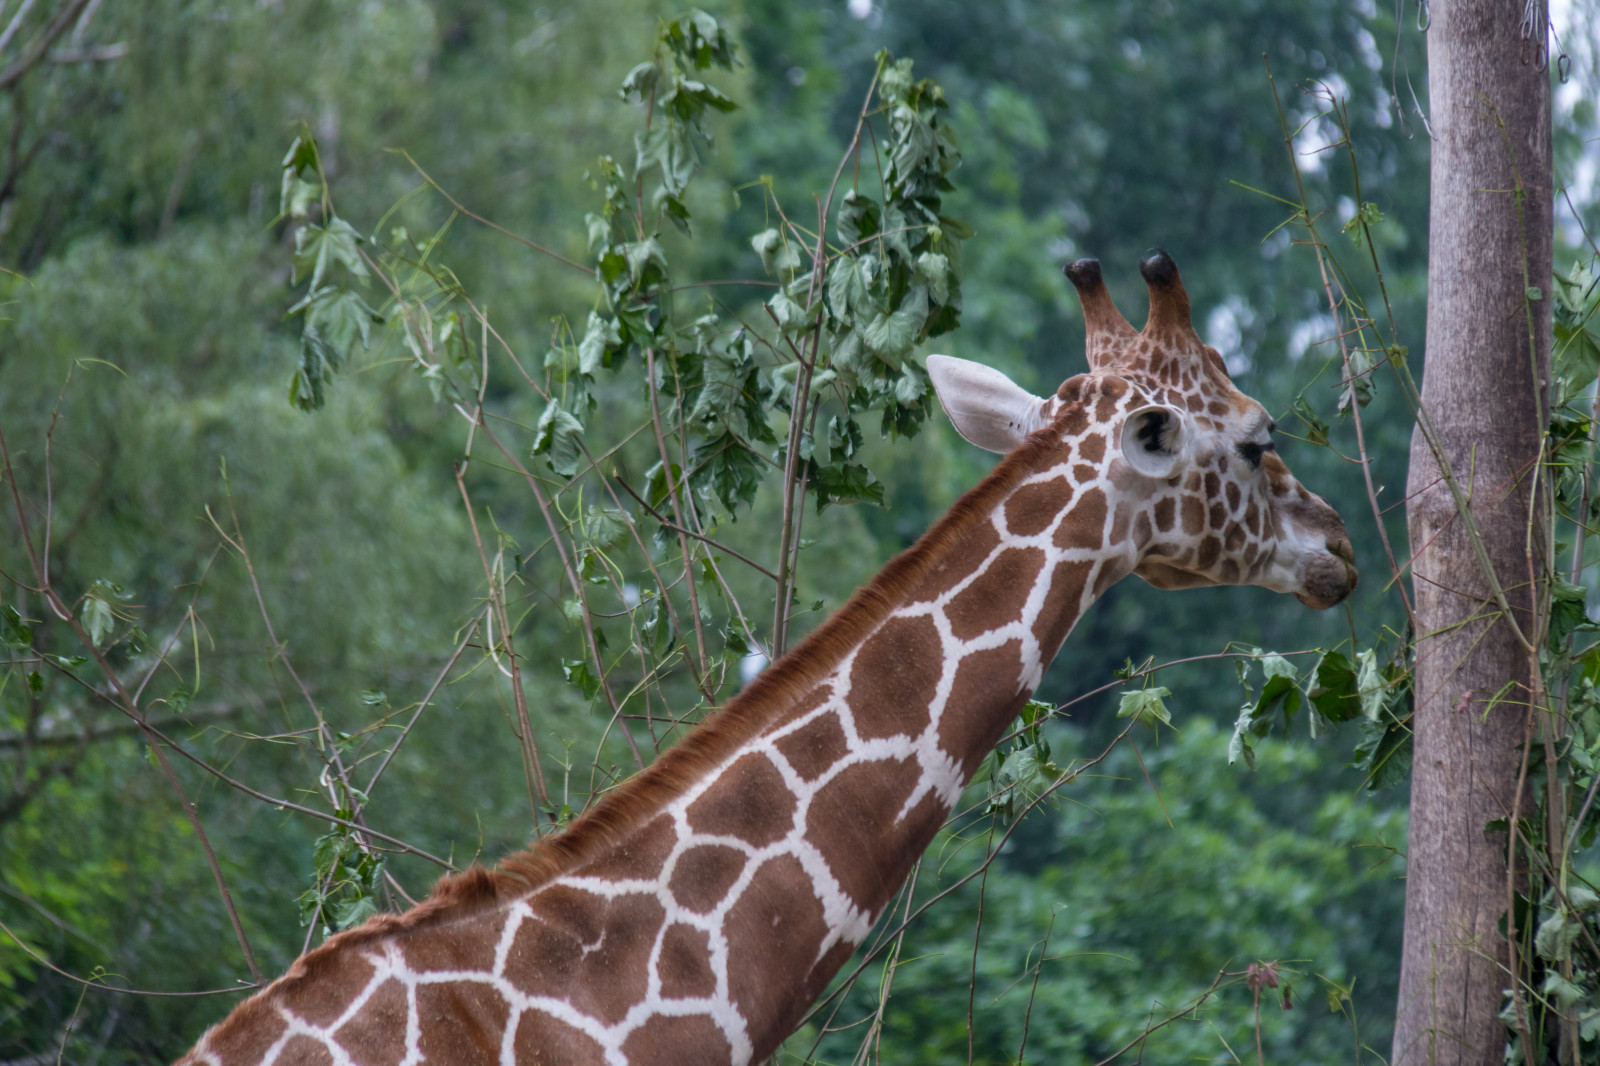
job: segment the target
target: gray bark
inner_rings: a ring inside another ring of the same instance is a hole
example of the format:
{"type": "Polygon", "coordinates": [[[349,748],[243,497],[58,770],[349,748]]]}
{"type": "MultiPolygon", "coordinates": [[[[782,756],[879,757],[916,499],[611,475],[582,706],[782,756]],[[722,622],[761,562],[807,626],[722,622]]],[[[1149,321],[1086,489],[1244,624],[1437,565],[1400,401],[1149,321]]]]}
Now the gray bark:
{"type": "MultiPolygon", "coordinates": [[[[1530,560],[1530,484],[1544,429],[1551,315],[1548,299],[1528,300],[1528,285],[1548,292],[1551,272],[1552,202],[1549,76],[1529,60],[1543,36],[1543,3],[1533,41],[1521,39],[1523,4],[1500,0],[1433,0],[1428,52],[1432,143],[1427,354],[1421,395],[1443,453],[1464,492],[1516,624],[1531,640],[1533,595],[1544,560],[1530,560]]],[[[1407,492],[1416,612],[1415,731],[1404,943],[1393,1064],[1501,1064],[1507,1031],[1499,1020],[1510,957],[1498,927],[1508,903],[1507,834],[1486,831],[1487,822],[1508,816],[1516,793],[1523,741],[1528,724],[1529,656],[1499,609],[1426,438],[1414,432],[1407,492]]]]}

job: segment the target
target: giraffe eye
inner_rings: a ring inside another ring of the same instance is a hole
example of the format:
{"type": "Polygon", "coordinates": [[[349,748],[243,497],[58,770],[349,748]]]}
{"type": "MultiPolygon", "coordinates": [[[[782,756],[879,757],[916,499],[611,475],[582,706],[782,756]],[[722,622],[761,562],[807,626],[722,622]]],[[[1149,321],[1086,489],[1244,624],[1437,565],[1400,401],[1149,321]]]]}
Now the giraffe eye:
{"type": "Polygon", "coordinates": [[[1254,469],[1259,469],[1264,453],[1277,450],[1275,444],[1269,441],[1265,443],[1245,442],[1239,444],[1237,450],[1239,455],[1254,469]]]}

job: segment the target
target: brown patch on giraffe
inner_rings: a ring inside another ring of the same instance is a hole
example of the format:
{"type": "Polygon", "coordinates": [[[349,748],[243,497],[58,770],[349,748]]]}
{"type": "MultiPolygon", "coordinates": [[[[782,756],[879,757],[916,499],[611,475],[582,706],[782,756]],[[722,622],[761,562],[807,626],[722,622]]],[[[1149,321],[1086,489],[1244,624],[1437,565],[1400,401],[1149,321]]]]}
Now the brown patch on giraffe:
{"type": "Polygon", "coordinates": [[[720,844],[706,844],[689,848],[678,858],[668,887],[679,904],[695,913],[707,913],[721,901],[748,861],[747,856],[737,849],[720,844]]]}
{"type": "Polygon", "coordinates": [[[939,744],[944,751],[961,764],[963,779],[970,778],[1028,698],[1028,692],[1017,692],[1022,669],[1021,641],[1013,639],[997,647],[976,652],[963,658],[955,674],[949,699],[939,725],[939,744]]]}
{"type": "Polygon", "coordinates": [[[848,741],[836,713],[828,712],[787,734],[775,742],[775,746],[802,779],[808,782],[818,777],[848,752],[848,741]]]}
{"type": "Polygon", "coordinates": [[[1222,400],[1212,400],[1209,404],[1209,412],[1213,415],[1219,417],[1225,417],[1230,412],[1230,408],[1229,404],[1222,400]]]}
{"type": "Polygon", "coordinates": [[[424,983],[417,986],[415,992],[420,1029],[419,1049],[425,1059],[467,1066],[498,1066],[502,1036],[510,1018],[510,1008],[503,996],[487,981],[456,980],[448,982],[424,983]]]}
{"type": "Polygon", "coordinates": [[[957,584],[977,569],[1000,544],[1000,533],[986,516],[984,520],[977,522],[963,539],[957,550],[951,552],[935,571],[936,588],[929,590],[929,599],[957,584]]]}
{"type": "Polygon", "coordinates": [[[1228,507],[1230,511],[1236,511],[1240,504],[1242,498],[1240,488],[1236,482],[1229,481],[1226,486],[1226,495],[1228,507]]]}
{"type": "Polygon", "coordinates": [[[791,831],[796,802],[778,770],[764,753],[752,752],[740,757],[722,774],[717,783],[689,805],[685,813],[689,825],[696,833],[733,836],[759,847],[775,842],[791,831]]]}
{"type": "Polygon", "coordinates": [[[1101,547],[1105,538],[1105,524],[1108,507],[1107,497],[1101,488],[1095,487],[1084,491],[1072,507],[1070,512],[1059,525],[1053,539],[1055,546],[1062,549],[1077,547],[1101,547]]]}
{"type": "Polygon", "coordinates": [[[1245,567],[1253,567],[1260,554],[1260,546],[1254,543],[1251,543],[1246,546],[1243,557],[1245,567]]]}
{"type": "Polygon", "coordinates": [[[1133,530],[1133,541],[1136,546],[1142,548],[1153,538],[1153,531],[1149,513],[1141,511],[1135,519],[1133,530]]]}
{"type": "Polygon", "coordinates": [[[1074,465],[1072,475],[1077,484],[1085,484],[1093,481],[1098,475],[1098,469],[1086,463],[1079,463],[1074,465]]]}
{"type": "Polygon", "coordinates": [[[332,1066],[333,1060],[332,1054],[324,1043],[304,1034],[293,1037],[285,1043],[278,1056],[277,1061],[296,1064],[294,1066],[332,1066]]]}
{"type": "Polygon", "coordinates": [[[1261,531],[1261,525],[1260,510],[1258,502],[1252,499],[1247,507],[1244,520],[1246,526],[1252,536],[1259,536],[1261,531]]]}
{"type": "Polygon", "coordinates": [[[1089,562],[1060,562],[1051,575],[1051,582],[1033,626],[1033,633],[1040,646],[1041,659],[1047,660],[1064,639],[1071,626],[1076,620],[1082,601],[1082,593],[1094,564],[1089,562]]]}
{"type": "Polygon", "coordinates": [[[790,886],[810,883],[802,864],[793,855],[780,855],[765,862],[755,873],[748,887],[730,909],[724,927],[729,942],[728,983],[731,999],[751,1028],[750,1037],[758,1052],[779,1042],[810,1003],[792,996],[793,977],[810,971],[828,931],[821,902],[813,893],[795,893],[790,886]]]}
{"type": "MultiPolygon", "coordinates": [[[[490,920],[453,925],[448,931],[433,929],[401,932],[395,939],[402,951],[407,967],[416,972],[444,970],[468,970],[487,972],[492,968],[498,944],[507,915],[503,913],[490,920]]],[[[313,982],[320,987],[326,987],[324,983],[314,978],[313,982]]]]}
{"type": "Polygon", "coordinates": [[[1223,583],[1230,584],[1238,583],[1240,578],[1240,567],[1232,558],[1224,558],[1221,565],[1221,579],[1223,583]]]}
{"type": "Polygon", "coordinates": [[[1224,542],[1225,551],[1230,555],[1236,554],[1242,549],[1247,538],[1243,527],[1237,523],[1231,523],[1228,527],[1224,542]]]}
{"type": "Polygon", "coordinates": [[[630,1034],[622,1047],[623,1058],[629,1062],[702,1063],[712,1066],[732,1062],[732,1049],[722,1031],[708,1015],[669,1016],[655,1014],[630,1034]]]}
{"type": "Polygon", "coordinates": [[[663,814],[650,821],[617,845],[611,852],[581,867],[576,873],[606,880],[652,880],[659,876],[677,841],[677,833],[671,817],[663,814]]]}
{"type": "Polygon", "coordinates": [[[1124,572],[1121,568],[1107,565],[1101,568],[1095,578],[1093,589],[1093,596],[1097,599],[1101,596],[1123,576],[1124,572]]]}
{"type": "Polygon", "coordinates": [[[829,700],[833,693],[833,684],[823,684],[817,686],[798,701],[780,718],[774,724],[774,728],[784,723],[795,721],[805,716],[829,700]]]}
{"type": "Polygon", "coordinates": [[[1124,499],[1118,502],[1114,510],[1110,532],[1107,536],[1107,543],[1114,544],[1120,544],[1127,539],[1132,513],[1132,506],[1124,499]]]}
{"type": "Polygon", "coordinates": [[[1076,443],[1078,456],[1092,464],[1098,464],[1105,458],[1106,439],[1100,434],[1091,434],[1079,438],[1076,443]]]}
{"type": "Polygon", "coordinates": [[[1220,476],[1214,471],[1210,471],[1205,474],[1204,483],[1204,493],[1209,498],[1216,498],[1221,492],[1221,483],[1220,476]]]}
{"type": "Polygon", "coordinates": [[[206,1035],[204,1043],[214,1056],[226,1063],[236,1062],[259,1063],[287,1028],[287,1022],[269,1005],[270,989],[249,999],[206,1035]]]}
{"type": "Polygon", "coordinates": [[[1181,502],[1183,530],[1186,535],[1194,536],[1201,533],[1205,525],[1205,508],[1203,502],[1196,496],[1185,496],[1181,502]]]}
{"type": "Polygon", "coordinates": [[[1108,425],[1117,413],[1118,397],[1108,389],[1101,394],[1096,404],[1094,415],[1095,421],[1108,425]]]}
{"type": "Polygon", "coordinates": [[[667,998],[709,997],[716,992],[716,978],[710,964],[709,933],[682,923],[673,923],[663,934],[658,969],[661,979],[661,994],[667,998]]]}
{"type": "Polygon", "coordinates": [[[1023,485],[1005,503],[1005,517],[1007,528],[1012,535],[1024,537],[1037,535],[1047,528],[1071,496],[1071,487],[1061,477],[1023,485]]]}
{"type": "Polygon", "coordinates": [[[1219,472],[1226,474],[1229,466],[1229,459],[1227,453],[1218,453],[1217,462],[1219,472]]]}
{"type": "Polygon", "coordinates": [[[892,712],[871,717],[859,716],[855,724],[858,736],[869,739],[898,735],[918,735],[930,721],[928,707],[936,691],[939,676],[927,666],[942,659],[942,647],[936,624],[927,616],[891,618],[859,648],[851,667],[850,703],[858,707],[892,712]]]}
{"type": "Polygon", "coordinates": [[[1224,502],[1217,500],[1211,504],[1208,514],[1209,518],[1209,527],[1214,530],[1219,529],[1226,524],[1229,512],[1224,502]]]}
{"type": "Polygon", "coordinates": [[[1185,400],[1185,405],[1191,413],[1198,413],[1203,411],[1205,407],[1205,402],[1203,398],[1196,394],[1189,394],[1185,400]]]}
{"type": "Polygon", "coordinates": [[[573,1004],[608,1025],[615,1025],[647,992],[647,965],[657,934],[665,919],[665,910],[653,894],[629,893],[607,899],[576,891],[561,895],[556,905],[547,904],[545,897],[564,892],[558,883],[530,897],[527,903],[551,924],[525,920],[519,929],[504,974],[520,990],[537,995],[556,989],[575,989],[582,994],[573,1004]]]}
{"type": "Polygon", "coordinates": [[[354,1058],[365,1066],[398,1066],[406,1054],[405,1038],[408,1009],[406,989],[398,980],[390,979],[383,982],[369,998],[363,1010],[349,1022],[333,1033],[334,1039],[354,1058]]]}
{"type": "Polygon", "coordinates": [[[865,810],[899,810],[920,780],[920,767],[914,756],[901,760],[881,760],[850,765],[818,790],[809,808],[806,839],[815,846],[848,896],[861,908],[875,914],[899,885],[898,877],[886,874],[886,870],[899,870],[898,844],[906,829],[906,821],[889,826],[874,826],[859,816],[865,810]]]}
{"type": "MultiPolygon", "coordinates": [[[[856,945],[847,940],[841,939],[833,944],[800,983],[796,1000],[809,1005],[823,992],[832,977],[854,954],[856,945]]],[[[758,1046],[756,1060],[764,1053],[758,1046]]]]}
{"type": "Polygon", "coordinates": [[[594,1039],[573,1026],[535,1008],[528,1008],[519,1017],[513,1043],[515,1062],[532,1066],[603,1062],[605,1057],[604,1048],[594,1039]]]}
{"type": "Polygon", "coordinates": [[[1156,501],[1153,511],[1157,529],[1161,532],[1169,532],[1173,528],[1176,511],[1175,501],[1170,497],[1163,497],[1156,501]]]}
{"type": "Polygon", "coordinates": [[[1088,429],[1090,422],[1088,410],[1082,403],[1074,403],[1069,406],[1059,415],[1055,424],[1065,436],[1077,437],[1088,429]]]}
{"type": "Polygon", "coordinates": [[[365,958],[352,954],[340,954],[309,960],[303,972],[304,979],[285,986],[279,1001],[292,1013],[317,1027],[324,1027],[336,1020],[359,991],[365,988],[375,975],[375,966],[365,958]],[[341,990],[340,994],[330,995],[329,988],[341,990]]]}
{"type": "Polygon", "coordinates": [[[1211,568],[1220,556],[1222,544],[1220,539],[1214,535],[1207,535],[1200,545],[1196,561],[1197,568],[1203,571],[1211,568]]]}
{"type": "MultiPolygon", "coordinates": [[[[944,612],[954,636],[961,640],[970,640],[993,628],[998,623],[1016,617],[1031,594],[1033,586],[1045,561],[1045,552],[1038,548],[1008,548],[995,557],[986,570],[950,601],[944,612]]],[[[943,653],[936,628],[930,619],[925,619],[931,642],[926,649],[930,663],[943,653]]],[[[931,678],[926,700],[931,701],[938,678],[931,678]]]]}

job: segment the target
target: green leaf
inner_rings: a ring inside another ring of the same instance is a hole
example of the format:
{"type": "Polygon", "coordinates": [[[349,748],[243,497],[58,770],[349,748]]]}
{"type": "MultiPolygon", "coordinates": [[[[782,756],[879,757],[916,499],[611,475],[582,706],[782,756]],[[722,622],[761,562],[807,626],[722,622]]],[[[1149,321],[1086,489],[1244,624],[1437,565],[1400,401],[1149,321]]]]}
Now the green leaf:
{"type": "MultiPolygon", "coordinates": [[[[1358,674],[1344,654],[1339,652],[1326,652],[1319,660],[1312,674],[1312,683],[1306,695],[1313,709],[1325,720],[1336,723],[1350,720],[1363,713],[1363,695],[1360,690],[1358,674]]],[[[1363,653],[1371,659],[1373,654],[1370,650],[1363,653]]]]}
{"type": "Polygon", "coordinates": [[[1571,958],[1571,948],[1579,933],[1579,923],[1570,919],[1564,909],[1557,907],[1540,922],[1536,935],[1535,945],[1537,953],[1546,960],[1557,962],[1571,958]]]}
{"type": "Polygon", "coordinates": [[[943,303],[947,300],[949,292],[949,260],[944,254],[925,252],[916,257],[916,276],[927,285],[930,296],[934,302],[943,303]]]}
{"type": "Polygon", "coordinates": [[[1552,575],[1550,615],[1548,635],[1548,647],[1552,652],[1560,653],[1568,637],[1573,633],[1581,630],[1588,631],[1598,628],[1586,615],[1586,590],[1565,580],[1558,575],[1552,575]]]}
{"type": "Polygon", "coordinates": [[[590,669],[587,659],[569,660],[563,659],[562,664],[563,673],[566,680],[578,688],[586,699],[592,700],[599,691],[600,682],[590,669]]]}
{"type": "Polygon", "coordinates": [[[89,595],[84,600],[80,610],[79,620],[94,647],[102,647],[115,625],[110,605],[97,595],[89,595]]]}
{"type": "Polygon", "coordinates": [[[578,371],[593,378],[602,366],[609,368],[611,364],[611,355],[622,343],[620,328],[616,320],[603,318],[591,311],[585,334],[578,348],[578,371]]]}
{"type": "Polygon", "coordinates": [[[840,255],[830,264],[827,281],[827,298],[829,309],[835,322],[846,325],[857,322],[857,316],[873,309],[868,291],[867,266],[871,261],[848,255],[840,255]]]}
{"type": "Polygon", "coordinates": [[[364,896],[360,898],[332,903],[331,910],[335,927],[339,930],[349,929],[361,924],[378,913],[378,908],[372,896],[364,896]]]}
{"type": "Polygon", "coordinates": [[[884,487],[864,465],[848,463],[823,465],[812,464],[809,486],[815,494],[818,514],[830,503],[850,503],[864,501],[882,505],[884,500],[884,487]]]}
{"type": "Polygon", "coordinates": [[[583,522],[584,535],[592,545],[603,551],[608,551],[626,543],[629,538],[629,519],[625,513],[615,508],[589,506],[583,522]]]}
{"type": "Polygon", "coordinates": [[[1564,978],[1557,971],[1548,971],[1542,990],[1545,995],[1552,998],[1560,1011],[1566,1012],[1585,997],[1586,992],[1583,987],[1564,978]]]}
{"type": "Polygon", "coordinates": [[[618,94],[625,100],[647,102],[655,92],[660,80],[661,69],[653,61],[637,64],[625,77],[618,94]]]}
{"type": "Polygon", "coordinates": [[[764,270],[770,275],[778,275],[784,272],[799,269],[800,257],[793,245],[788,242],[780,231],[774,228],[769,228],[754,236],[751,241],[752,248],[760,255],[764,270]]]}
{"type": "Polygon", "coordinates": [[[878,233],[881,225],[882,209],[877,202],[853,189],[846,192],[838,210],[837,225],[840,237],[846,246],[852,246],[878,233]]]}
{"type": "Polygon", "coordinates": [[[280,214],[296,219],[306,218],[312,203],[320,199],[322,188],[321,168],[315,141],[308,133],[296,137],[281,164],[282,175],[280,189],[280,214]],[[308,182],[304,176],[308,173],[317,180],[308,182]]]}
{"type": "Polygon", "coordinates": [[[331,366],[337,368],[353,348],[358,339],[363,349],[369,346],[371,325],[383,323],[383,318],[354,291],[336,286],[324,286],[311,292],[289,309],[289,314],[305,312],[305,329],[315,330],[326,345],[325,355],[331,366]]]}
{"type": "Polygon", "coordinates": [[[26,648],[31,646],[33,639],[33,629],[25,624],[16,608],[8,604],[0,612],[0,642],[12,647],[26,648]]]}
{"type": "Polygon", "coordinates": [[[335,217],[322,226],[312,224],[304,225],[296,235],[295,251],[293,256],[294,280],[298,281],[303,272],[310,272],[310,287],[314,290],[322,286],[330,266],[336,263],[344,266],[352,278],[365,279],[369,274],[358,250],[362,237],[343,219],[335,217]]]}
{"type": "Polygon", "coordinates": [[[927,317],[927,288],[917,284],[908,291],[899,308],[890,314],[878,314],[863,331],[862,338],[867,348],[894,369],[898,370],[904,357],[912,348],[927,317]]]}
{"type": "Polygon", "coordinates": [[[1412,748],[1412,733],[1407,723],[1390,720],[1369,721],[1363,724],[1361,738],[1353,753],[1352,765],[1364,774],[1367,789],[1375,791],[1393,786],[1403,782],[1410,768],[1412,748]]]}
{"type": "Polygon", "coordinates": [[[785,291],[780,290],[767,303],[781,331],[785,333],[794,333],[804,331],[812,324],[806,310],[785,291]]]}
{"type": "Polygon", "coordinates": [[[723,434],[698,446],[693,453],[693,483],[697,489],[708,489],[723,505],[731,515],[742,505],[748,505],[754,498],[764,471],[760,457],[731,434],[723,434]]]}
{"type": "Polygon", "coordinates": [[[661,462],[657,462],[647,473],[646,478],[648,497],[652,506],[656,507],[666,501],[672,487],[682,486],[682,471],[680,466],[674,463],[670,465],[671,480],[668,479],[667,469],[661,462]]]}
{"type": "Polygon", "coordinates": [[[1171,725],[1170,715],[1164,704],[1164,698],[1171,695],[1170,690],[1164,687],[1158,686],[1120,693],[1117,717],[1129,717],[1154,727],[1157,723],[1171,725]]]}
{"type": "Polygon", "coordinates": [[[539,420],[532,449],[534,455],[545,455],[551,470],[560,476],[570,478],[576,473],[581,454],[580,442],[584,427],[576,417],[564,409],[558,400],[552,399],[547,405],[539,420]]]}

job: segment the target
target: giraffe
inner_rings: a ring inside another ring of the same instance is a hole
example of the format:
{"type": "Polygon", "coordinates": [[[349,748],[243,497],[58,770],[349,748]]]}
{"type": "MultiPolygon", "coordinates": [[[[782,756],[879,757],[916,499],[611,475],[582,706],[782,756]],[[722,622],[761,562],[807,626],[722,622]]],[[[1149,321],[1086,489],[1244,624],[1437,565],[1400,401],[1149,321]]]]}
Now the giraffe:
{"type": "Polygon", "coordinates": [[[555,835],[499,864],[445,878],[422,905],[333,936],[210,1030],[179,1066],[486,1064],[748,1063],[769,1056],[872,928],[1082,613],[1113,583],[1131,573],[1160,588],[1249,583],[1292,594],[1314,609],[1336,605],[1357,583],[1350,543],[1336,511],[1301,486],[1274,451],[1268,412],[1233,387],[1221,357],[1193,331],[1187,295],[1171,258],[1159,249],[1139,264],[1151,296],[1147,326],[1136,332],[1114,306],[1094,259],[1066,266],[1084,309],[1089,372],[1069,378],[1048,399],[1031,395],[1000,372],[965,360],[929,355],[926,366],[945,411],[967,441],[1007,456],[915,544],[892,561],[838,613],[654,763],[555,835]]]}

